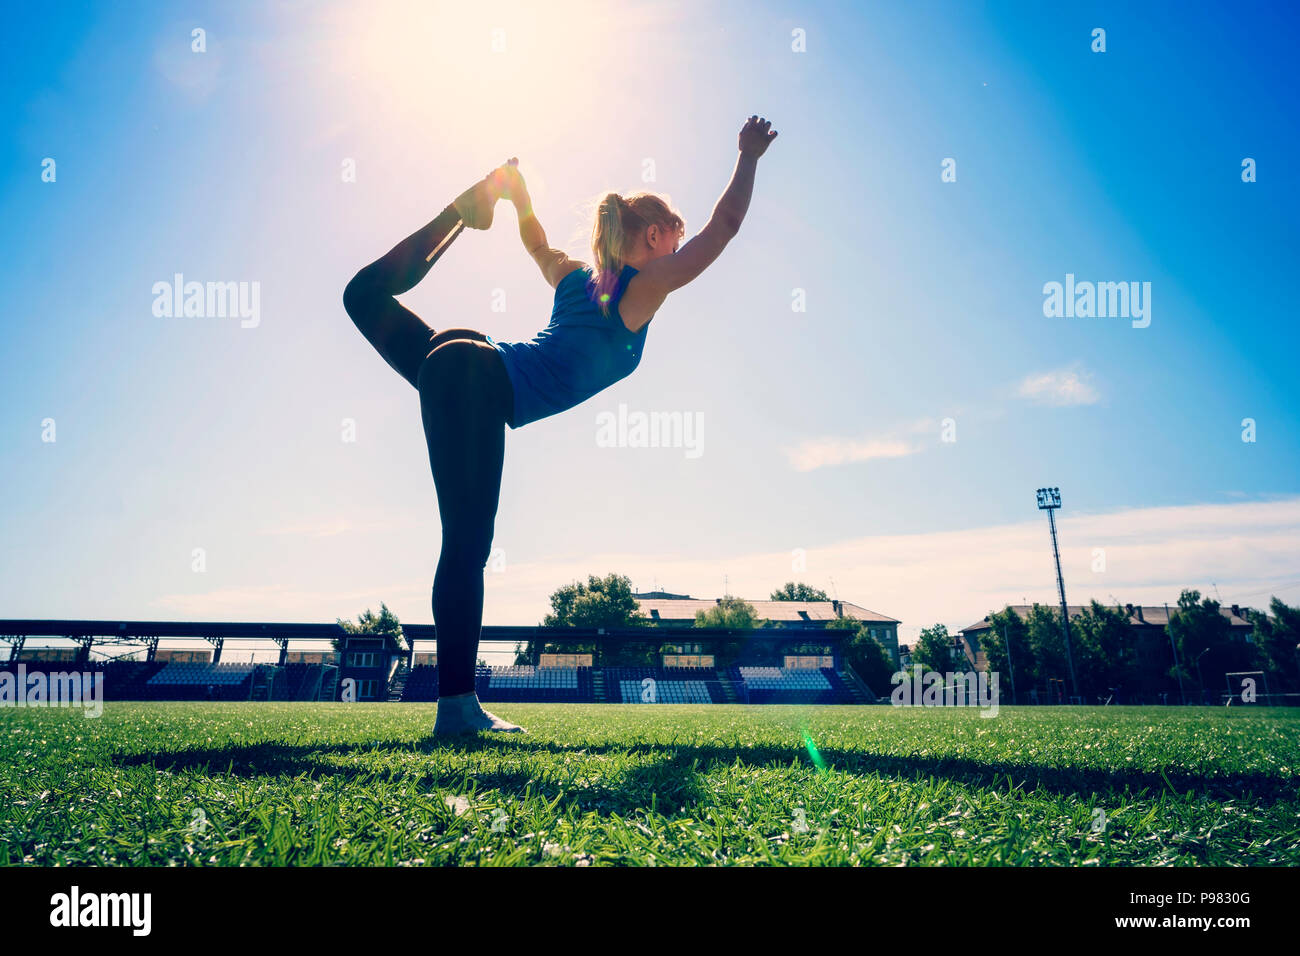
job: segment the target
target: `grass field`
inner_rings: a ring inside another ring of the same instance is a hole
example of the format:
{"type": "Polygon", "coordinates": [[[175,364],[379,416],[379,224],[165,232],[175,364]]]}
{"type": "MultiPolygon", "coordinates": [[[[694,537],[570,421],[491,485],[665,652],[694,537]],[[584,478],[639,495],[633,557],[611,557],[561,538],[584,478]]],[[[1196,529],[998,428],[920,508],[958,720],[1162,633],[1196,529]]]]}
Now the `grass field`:
{"type": "Polygon", "coordinates": [[[267,703],[109,703],[97,720],[72,709],[3,709],[0,720],[0,862],[38,864],[696,865],[797,864],[1300,865],[1300,713],[1294,710],[1005,708],[992,720],[972,710],[869,707],[502,705],[495,712],[530,729],[523,739],[497,734],[446,745],[429,740],[435,705],[267,703]]]}

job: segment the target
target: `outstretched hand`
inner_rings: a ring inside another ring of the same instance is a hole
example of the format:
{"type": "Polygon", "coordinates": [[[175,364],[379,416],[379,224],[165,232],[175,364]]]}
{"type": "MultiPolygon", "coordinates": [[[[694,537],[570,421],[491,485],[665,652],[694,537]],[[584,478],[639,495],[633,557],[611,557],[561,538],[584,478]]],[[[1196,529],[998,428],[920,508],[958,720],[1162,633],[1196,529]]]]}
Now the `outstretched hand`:
{"type": "Polygon", "coordinates": [[[762,156],[770,144],[778,136],[777,132],[770,129],[771,122],[754,114],[745,123],[738,137],[739,150],[742,154],[756,158],[762,156]]]}

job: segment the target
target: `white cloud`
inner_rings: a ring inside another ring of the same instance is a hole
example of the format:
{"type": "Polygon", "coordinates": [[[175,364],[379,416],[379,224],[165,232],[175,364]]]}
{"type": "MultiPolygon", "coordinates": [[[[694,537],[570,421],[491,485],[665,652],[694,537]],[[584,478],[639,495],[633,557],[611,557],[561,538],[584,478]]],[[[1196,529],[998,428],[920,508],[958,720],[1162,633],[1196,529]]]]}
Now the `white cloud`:
{"type": "Polygon", "coordinates": [[[924,450],[923,444],[899,436],[930,431],[937,433],[937,425],[929,419],[923,419],[906,424],[878,437],[848,437],[826,436],[804,440],[795,445],[782,449],[791,465],[798,471],[808,471],[823,467],[855,462],[906,457],[924,450]]]}
{"type": "Polygon", "coordinates": [[[1100,394],[1091,384],[1088,375],[1072,367],[1028,375],[1018,386],[1017,393],[1020,397],[1045,405],[1060,407],[1095,404],[1100,400],[1100,394]]]}
{"type": "Polygon", "coordinates": [[[823,467],[853,462],[904,457],[918,452],[920,448],[916,444],[897,439],[882,439],[866,440],[828,437],[808,440],[783,450],[792,466],[799,471],[808,471],[823,467]]]}

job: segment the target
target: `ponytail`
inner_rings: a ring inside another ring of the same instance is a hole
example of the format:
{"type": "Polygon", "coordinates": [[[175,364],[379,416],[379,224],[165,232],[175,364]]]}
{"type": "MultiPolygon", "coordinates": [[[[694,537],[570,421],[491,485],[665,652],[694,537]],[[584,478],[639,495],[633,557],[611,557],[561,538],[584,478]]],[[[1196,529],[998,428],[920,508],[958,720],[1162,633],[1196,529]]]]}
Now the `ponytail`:
{"type": "Polygon", "coordinates": [[[608,316],[610,300],[616,288],[624,264],[622,259],[631,222],[625,222],[625,217],[640,219],[633,208],[618,193],[610,192],[602,198],[597,209],[592,238],[592,248],[595,265],[594,293],[603,312],[608,316]]]}
{"type": "Polygon", "coordinates": [[[609,315],[609,306],[625,263],[624,258],[631,242],[641,236],[651,223],[678,230],[679,235],[684,232],[684,221],[662,198],[650,193],[638,193],[626,198],[615,192],[609,192],[601,198],[596,210],[591,242],[591,247],[594,260],[594,295],[604,314],[609,315]]]}

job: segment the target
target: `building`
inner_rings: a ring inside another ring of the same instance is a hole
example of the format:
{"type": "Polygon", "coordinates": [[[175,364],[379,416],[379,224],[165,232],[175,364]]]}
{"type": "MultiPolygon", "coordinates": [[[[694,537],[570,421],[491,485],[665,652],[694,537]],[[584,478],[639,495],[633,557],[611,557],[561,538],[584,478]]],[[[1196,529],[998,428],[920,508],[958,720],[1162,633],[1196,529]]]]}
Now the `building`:
{"type": "MultiPolygon", "coordinates": [[[[807,633],[792,636],[782,654],[786,668],[833,666],[818,658],[833,656],[834,650],[829,644],[817,651],[816,632],[825,629],[830,622],[848,617],[854,618],[866,625],[870,633],[886,650],[895,666],[899,666],[898,628],[900,621],[852,603],[837,600],[804,601],[745,600],[754,607],[759,618],[770,622],[773,626],[807,633]]],[[[694,628],[697,613],[718,606],[722,599],[696,599],[690,596],[660,591],[633,594],[642,612],[653,624],[668,628],[694,628]]],[[[702,662],[700,645],[689,641],[679,645],[676,654],[665,654],[663,666],[712,666],[712,661],[702,662]]]]}
{"type": "Polygon", "coordinates": [[[388,699],[390,682],[397,667],[399,658],[405,657],[407,652],[398,650],[390,638],[380,635],[356,635],[348,634],[341,639],[338,675],[338,699],[350,699],[343,694],[354,693],[356,701],[382,701],[388,699]],[[349,685],[347,681],[355,682],[349,685]]]}

